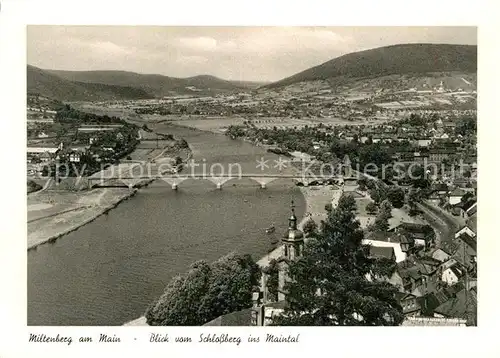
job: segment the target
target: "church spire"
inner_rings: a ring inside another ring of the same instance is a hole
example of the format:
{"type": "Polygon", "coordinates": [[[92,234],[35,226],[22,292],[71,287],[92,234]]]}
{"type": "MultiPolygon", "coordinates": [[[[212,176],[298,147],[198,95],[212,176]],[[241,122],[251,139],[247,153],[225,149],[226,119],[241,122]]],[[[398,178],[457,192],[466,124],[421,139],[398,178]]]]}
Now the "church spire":
{"type": "Polygon", "coordinates": [[[289,229],[296,230],[297,228],[297,219],[295,215],[295,207],[293,199],[291,202],[291,216],[289,220],[289,229]]]}

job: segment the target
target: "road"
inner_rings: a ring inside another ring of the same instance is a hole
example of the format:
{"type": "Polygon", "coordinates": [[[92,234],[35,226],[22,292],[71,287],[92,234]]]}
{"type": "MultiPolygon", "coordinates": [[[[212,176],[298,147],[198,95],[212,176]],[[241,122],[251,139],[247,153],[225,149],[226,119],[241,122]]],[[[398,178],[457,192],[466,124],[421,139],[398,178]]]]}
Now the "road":
{"type": "MultiPolygon", "coordinates": [[[[456,217],[429,202],[425,201],[417,204],[418,208],[422,211],[424,219],[436,230],[436,244],[439,248],[444,243],[453,241],[455,233],[462,227],[466,224],[465,223],[462,218],[456,217]]],[[[355,173],[383,183],[380,179],[366,174],[357,172],[355,170],[355,173]]]]}
{"type": "Polygon", "coordinates": [[[434,205],[427,202],[423,202],[416,205],[422,211],[425,218],[429,223],[432,226],[436,229],[436,243],[438,247],[441,247],[443,243],[447,242],[451,242],[454,238],[455,233],[464,225],[462,218],[455,217],[434,205]]]}

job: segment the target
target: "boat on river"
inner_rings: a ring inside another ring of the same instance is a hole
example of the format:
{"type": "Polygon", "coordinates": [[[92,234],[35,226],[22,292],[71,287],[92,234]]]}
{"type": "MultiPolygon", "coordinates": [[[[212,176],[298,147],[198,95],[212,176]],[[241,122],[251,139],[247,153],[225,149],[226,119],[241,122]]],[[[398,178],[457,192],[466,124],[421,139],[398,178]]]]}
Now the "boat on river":
{"type": "Polygon", "coordinates": [[[269,234],[275,232],[275,228],[276,227],[272,226],[266,229],[266,233],[269,234]]]}

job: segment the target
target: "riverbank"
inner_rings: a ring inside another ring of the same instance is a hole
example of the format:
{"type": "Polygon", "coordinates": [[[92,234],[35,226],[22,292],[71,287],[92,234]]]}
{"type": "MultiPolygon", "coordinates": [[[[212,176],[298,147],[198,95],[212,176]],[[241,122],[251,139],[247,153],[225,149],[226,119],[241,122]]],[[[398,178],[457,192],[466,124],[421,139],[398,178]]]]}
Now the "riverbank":
{"type": "Polygon", "coordinates": [[[91,222],[115,207],[125,200],[136,194],[137,189],[114,188],[102,188],[84,192],[44,192],[34,196],[28,196],[28,203],[27,246],[28,250],[33,249],[42,244],[48,242],[52,242],[73,231],[91,222]]]}

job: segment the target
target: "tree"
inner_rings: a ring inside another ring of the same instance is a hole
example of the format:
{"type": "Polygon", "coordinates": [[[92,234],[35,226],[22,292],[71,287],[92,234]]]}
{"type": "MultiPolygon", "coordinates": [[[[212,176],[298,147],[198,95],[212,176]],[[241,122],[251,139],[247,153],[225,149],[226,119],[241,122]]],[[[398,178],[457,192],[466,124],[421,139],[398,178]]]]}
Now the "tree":
{"type": "Polygon", "coordinates": [[[355,211],[357,206],[356,207],[356,202],[353,196],[350,194],[343,193],[340,198],[338,203],[338,207],[344,209],[348,211],[355,211]]]}
{"type": "Polygon", "coordinates": [[[410,209],[409,211],[409,215],[411,216],[415,216],[418,212],[417,207],[417,203],[421,200],[421,196],[422,194],[420,189],[411,189],[408,194],[408,205],[410,209]]]}
{"type": "Polygon", "coordinates": [[[466,204],[467,203],[474,198],[474,196],[471,192],[467,192],[461,197],[460,201],[462,204],[466,204]]]}
{"type": "Polygon", "coordinates": [[[398,187],[392,187],[388,192],[388,199],[392,205],[392,206],[396,208],[400,208],[403,207],[405,198],[405,194],[403,189],[398,187]]]}
{"type": "Polygon", "coordinates": [[[180,156],[176,156],[174,160],[174,165],[177,166],[181,164],[183,163],[181,162],[183,162],[181,157],[180,156]]]}
{"type": "Polygon", "coordinates": [[[367,279],[375,277],[374,271],[377,263],[368,256],[368,246],[362,245],[363,233],[353,211],[348,210],[340,205],[329,213],[327,220],[322,222],[321,234],[307,243],[302,256],[289,264],[289,274],[292,279],[285,286],[288,304],[282,315],[273,319],[273,325],[313,326],[332,325],[348,326],[353,325],[400,325],[404,318],[401,307],[395,297],[397,288],[386,282],[367,279]]]}
{"type": "Polygon", "coordinates": [[[371,201],[367,204],[366,209],[367,213],[368,213],[372,215],[376,213],[377,213],[378,209],[376,205],[373,201],[371,201]]]}
{"type": "Polygon", "coordinates": [[[425,171],[424,167],[420,165],[417,165],[412,167],[410,177],[412,181],[412,186],[415,188],[419,188],[424,189],[428,187],[429,187],[430,183],[427,173],[425,171]]]}
{"type": "Polygon", "coordinates": [[[389,200],[384,200],[380,205],[380,212],[382,212],[387,218],[388,219],[392,217],[391,210],[392,212],[392,206],[389,200]]]}
{"type": "Polygon", "coordinates": [[[384,232],[388,230],[389,226],[388,220],[389,218],[386,213],[382,210],[380,210],[375,219],[373,227],[373,230],[382,231],[384,232]]]}
{"type": "Polygon", "coordinates": [[[358,180],[358,186],[359,190],[364,191],[368,190],[367,189],[367,180],[364,178],[362,178],[358,180]]]}
{"type": "Polygon", "coordinates": [[[375,184],[369,189],[369,193],[370,197],[374,200],[377,205],[387,199],[387,193],[386,188],[379,184],[375,184]]]}
{"type": "Polygon", "coordinates": [[[333,209],[332,204],[333,203],[328,203],[326,204],[325,205],[325,211],[329,212],[333,209]]]}
{"type": "Polygon", "coordinates": [[[263,274],[267,274],[268,276],[267,282],[268,298],[271,302],[275,302],[278,300],[279,278],[279,267],[277,261],[274,259],[272,259],[267,267],[262,269],[263,274]]]}
{"type": "Polygon", "coordinates": [[[210,264],[203,261],[199,261],[193,264],[185,276],[177,276],[169,284],[160,298],[149,306],[145,314],[148,324],[154,326],[170,325],[174,326],[191,325],[201,325],[224,314],[252,307],[252,291],[257,286],[260,275],[260,271],[257,265],[249,255],[229,254],[210,264]]]}
{"type": "Polygon", "coordinates": [[[303,228],[304,235],[305,233],[308,237],[309,236],[316,233],[317,231],[317,225],[315,221],[311,218],[309,218],[304,224],[302,230],[303,228]]]}

